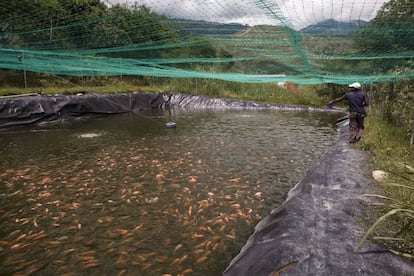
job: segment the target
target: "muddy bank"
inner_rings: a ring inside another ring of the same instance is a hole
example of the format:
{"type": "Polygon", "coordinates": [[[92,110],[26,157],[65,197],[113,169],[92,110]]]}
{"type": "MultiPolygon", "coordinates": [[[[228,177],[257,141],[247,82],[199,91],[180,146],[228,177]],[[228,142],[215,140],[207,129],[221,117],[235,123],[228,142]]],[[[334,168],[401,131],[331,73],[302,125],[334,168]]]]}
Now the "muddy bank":
{"type": "Polygon", "coordinates": [[[0,97],[0,129],[17,126],[35,124],[67,120],[74,117],[108,114],[116,114],[137,111],[156,109],[179,108],[193,108],[197,109],[206,108],[258,108],[292,110],[320,110],[302,106],[261,103],[228,99],[216,99],[208,97],[187,95],[176,93],[130,93],[110,94],[80,93],[76,95],[44,95],[36,94],[17,96],[0,97]]]}
{"type": "Polygon", "coordinates": [[[368,242],[357,252],[353,252],[364,232],[361,226],[365,220],[364,209],[365,202],[361,195],[367,192],[374,185],[370,176],[370,169],[365,161],[366,153],[352,148],[347,142],[347,126],[341,125],[337,143],[325,153],[321,160],[311,167],[307,174],[289,193],[288,198],[282,206],[274,210],[258,224],[239,254],[234,259],[223,274],[227,276],[256,275],[398,275],[414,275],[414,263],[388,252],[382,248],[368,242]]]}

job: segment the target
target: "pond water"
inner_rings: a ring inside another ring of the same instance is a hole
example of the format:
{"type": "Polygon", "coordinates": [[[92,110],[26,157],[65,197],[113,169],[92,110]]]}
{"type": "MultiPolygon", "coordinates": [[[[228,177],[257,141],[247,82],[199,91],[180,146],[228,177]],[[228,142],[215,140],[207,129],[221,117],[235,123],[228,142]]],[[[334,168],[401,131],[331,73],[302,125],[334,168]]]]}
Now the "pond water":
{"type": "Polygon", "coordinates": [[[194,111],[176,110],[171,113],[161,111],[96,117],[69,122],[0,131],[1,154],[0,173],[0,217],[2,224],[0,231],[0,274],[17,274],[62,275],[220,275],[244,244],[256,224],[274,208],[282,203],[287,193],[304,175],[306,171],[336,140],[335,120],[342,115],[328,113],[257,110],[236,110],[194,111]],[[173,129],[164,127],[167,121],[174,121],[177,127],[173,129]]]}

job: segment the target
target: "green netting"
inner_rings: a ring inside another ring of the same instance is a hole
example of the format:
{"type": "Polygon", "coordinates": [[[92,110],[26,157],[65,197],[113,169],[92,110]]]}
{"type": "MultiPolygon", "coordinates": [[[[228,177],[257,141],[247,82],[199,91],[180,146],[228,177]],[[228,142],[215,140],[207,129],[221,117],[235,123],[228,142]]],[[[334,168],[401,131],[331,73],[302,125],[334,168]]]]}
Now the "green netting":
{"type": "Polygon", "coordinates": [[[288,81],[305,84],[330,83],[344,84],[358,80],[365,83],[391,81],[401,79],[413,79],[414,33],[414,5],[412,0],[385,1],[375,0],[180,0],[168,0],[127,2],[88,0],[0,0],[0,68],[29,71],[71,76],[108,76],[131,75],[176,78],[207,78],[241,82],[273,82],[288,81]]]}

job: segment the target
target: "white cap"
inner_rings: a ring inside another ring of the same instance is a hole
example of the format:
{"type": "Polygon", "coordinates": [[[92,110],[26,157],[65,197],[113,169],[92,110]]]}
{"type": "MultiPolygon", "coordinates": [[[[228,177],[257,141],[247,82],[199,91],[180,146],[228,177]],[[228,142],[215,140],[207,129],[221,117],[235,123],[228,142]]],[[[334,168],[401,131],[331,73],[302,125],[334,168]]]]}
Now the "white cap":
{"type": "Polygon", "coordinates": [[[361,88],[361,84],[358,82],[357,82],[350,84],[349,87],[352,88],[360,89],[361,88]]]}

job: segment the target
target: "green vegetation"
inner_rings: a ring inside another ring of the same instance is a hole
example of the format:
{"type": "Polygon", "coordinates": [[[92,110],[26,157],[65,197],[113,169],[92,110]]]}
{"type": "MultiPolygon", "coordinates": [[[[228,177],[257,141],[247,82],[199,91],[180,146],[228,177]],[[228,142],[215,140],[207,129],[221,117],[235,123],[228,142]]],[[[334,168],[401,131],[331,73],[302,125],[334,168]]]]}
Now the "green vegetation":
{"type": "MultiPolygon", "coordinates": [[[[63,76],[111,76],[130,75],[155,77],[212,79],[251,83],[286,81],[302,84],[335,83],[343,85],[357,80],[364,83],[396,81],[403,75],[392,74],[390,70],[403,67],[411,69],[402,72],[406,77],[413,78],[413,68],[407,65],[413,57],[412,46],[412,2],[404,0],[391,1],[381,12],[379,17],[361,28],[360,21],[336,23],[328,20],[311,27],[311,34],[291,29],[288,21],[278,15],[284,14],[283,6],[274,5],[270,14],[267,8],[259,3],[243,3],[243,8],[259,8],[258,19],[272,18],[275,25],[263,25],[247,26],[240,24],[227,24],[167,17],[154,12],[145,6],[110,5],[107,1],[95,0],[20,0],[0,3],[3,14],[0,23],[0,45],[1,67],[4,69],[53,74],[63,76]],[[353,36],[349,33],[359,27],[353,36]],[[394,1],[400,4],[393,6],[394,1]]],[[[180,7],[165,7],[162,1],[156,1],[162,11],[180,7]]],[[[179,17],[188,18],[186,11],[181,9],[179,17]]],[[[234,9],[234,18],[238,18],[240,12],[234,9]]],[[[192,5],[198,6],[205,2],[201,1],[192,5]]]]}
{"type": "Polygon", "coordinates": [[[372,163],[373,169],[384,170],[388,176],[385,180],[378,182],[378,186],[369,196],[373,197],[376,203],[369,208],[369,211],[372,216],[370,220],[372,224],[361,243],[368,237],[372,237],[374,241],[384,244],[388,248],[395,253],[407,257],[414,258],[414,165],[414,147],[410,146],[407,132],[402,128],[389,123],[386,119],[382,118],[379,112],[373,112],[367,118],[367,123],[365,139],[359,146],[363,149],[371,151],[370,159],[372,163]]]}
{"type": "MultiPolygon", "coordinates": [[[[406,58],[405,63],[383,62],[380,67],[372,61],[367,61],[366,66],[377,67],[378,71],[402,76],[395,82],[372,85],[368,92],[372,107],[367,120],[366,136],[361,148],[371,151],[371,159],[374,169],[383,170],[388,174],[388,178],[378,184],[378,190],[374,192],[377,204],[371,207],[372,213],[376,219],[366,233],[358,247],[363,243],[365,239],[370,238],[383,244],[395,253],[410,258],[414,258],[414,149],[413,145],[414,135],[414,81],[410,78],[404,77],[404,72],[413,68],[412,59],[406,58]]],[[[394,0],[386,3],[378,13],[375,19],[355,33],[356,44],[360,51],[374,55],[378,55],[379,46],[390,51],[397,51],[402,55],[409,52],[413,49],[413,42],[411,38],[414,30],[409,19],[413,16],[413,5],[409,6],[407,0],[394,0]]]]}
{"type": "Polygon", "coordinates": [[[8,72],[7,79],[14,79],[16,84],[18,80],[21,87],[17,87],[10,85],[4,85],[0,90],[0,96],[18,95],[35,93],[48,94],[75,94],[80,92],[101,93],[119,93],[142,92],[158,92],[167,93],[172,92],[181,93],[219,98],[230,98],[247,100],[251,101],[268,102],[301,105],[317,107],[324,107],[328,97],[320,97],[312,86],[294,86],[298,88],[292,91],[273,83],[252,84],[246,83],[230,82],[208,79],[182,79],[135,77],[130,76],[122,77],[91,77],[87,78],[71,77],[72,78],[33,74],[27,76],[28,82],[31,83],[30,88],[23,88],[23,78],[22,73],[12,72],[8,72]]]}

